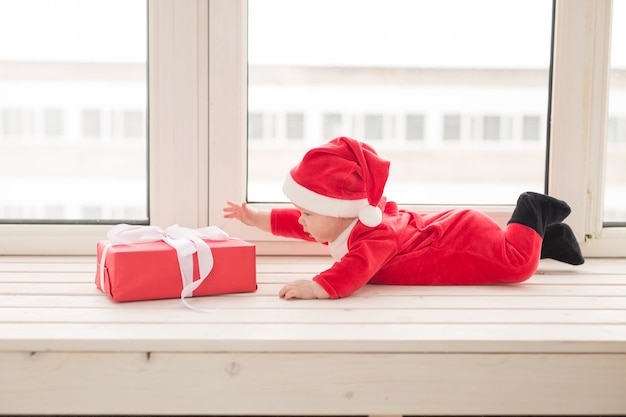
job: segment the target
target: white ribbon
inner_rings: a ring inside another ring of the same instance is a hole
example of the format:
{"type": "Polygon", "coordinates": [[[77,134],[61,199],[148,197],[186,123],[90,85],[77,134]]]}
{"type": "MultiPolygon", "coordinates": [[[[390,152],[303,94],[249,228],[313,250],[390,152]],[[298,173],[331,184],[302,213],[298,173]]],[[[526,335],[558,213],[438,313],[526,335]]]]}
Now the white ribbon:
{"type": "Polygon", "coordinates": [[[108,244],[103,248],[100,266],[100,286],[104,292],[104,272],[106,256],[110,248],[115,245],[153,242],[162,240],[176,250],[183,286],[181,293],[181,300],[186,307],[196,310],[205,311],[189,305],[185,298],[192,295],[194,290],[198,288],[208,276],[213,268],[214,262],[211,250],[203,239],[214,240],[229,240],[230,236],[216,226],[211,226],[198,229],[191,229],[173,225],[164,230],[157,226],[140,226],[124,224],[120,224],[113,227],[107,232],[108,244]],[[199,272],[200,277],[197,281],[193,281],[193,253],[197,253],[199,272]]]}

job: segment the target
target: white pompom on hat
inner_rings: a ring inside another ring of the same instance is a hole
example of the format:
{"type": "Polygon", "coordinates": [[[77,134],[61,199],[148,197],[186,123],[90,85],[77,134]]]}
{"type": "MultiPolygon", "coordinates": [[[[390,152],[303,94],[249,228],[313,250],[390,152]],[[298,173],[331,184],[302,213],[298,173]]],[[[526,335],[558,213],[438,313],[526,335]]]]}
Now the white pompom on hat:
{"type": "Polygon", "coordinates": [[[300,163],[293,168],[287,176],[283,188],[284,193],[294,204],[312,212],[332,217],[349,218],[358,217],[363,224],[370,227],[377,227],[382,221],[382,213],[378,206],[382,196],[389,172],[390,162],[379,157],[374,149],[368,145],[348,137],[338,137],[323,145],[307,152],[300,163]]]}

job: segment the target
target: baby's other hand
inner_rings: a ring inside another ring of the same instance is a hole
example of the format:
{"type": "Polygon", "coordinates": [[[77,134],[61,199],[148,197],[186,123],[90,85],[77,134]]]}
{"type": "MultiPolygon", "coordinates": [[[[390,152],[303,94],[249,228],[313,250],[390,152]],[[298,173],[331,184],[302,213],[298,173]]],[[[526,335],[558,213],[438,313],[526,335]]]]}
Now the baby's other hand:
{"type": "Polygon", "coordinates": [[[279,292],[279,297],[286,299],[326,299],[330,298],[328,293],[316,282],[307,280],[296,280],[284,286],[279,292]]]}

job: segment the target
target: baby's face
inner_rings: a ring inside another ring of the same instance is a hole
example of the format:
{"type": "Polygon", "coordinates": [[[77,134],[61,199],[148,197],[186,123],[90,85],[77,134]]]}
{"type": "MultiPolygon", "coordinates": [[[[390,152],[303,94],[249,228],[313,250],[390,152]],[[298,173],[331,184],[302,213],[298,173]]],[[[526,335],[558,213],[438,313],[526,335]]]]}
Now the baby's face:
{"type": "Polygon", "coordinates": [[[303,227],[305,232],[306,232],[319,242],[325,243],[334,241],[339,235],[354,219],[350,218],[340,218],[327,216],[312,212],[298,206],[295,206],[300,210],[301,214],[299,222],[303,227]]]}

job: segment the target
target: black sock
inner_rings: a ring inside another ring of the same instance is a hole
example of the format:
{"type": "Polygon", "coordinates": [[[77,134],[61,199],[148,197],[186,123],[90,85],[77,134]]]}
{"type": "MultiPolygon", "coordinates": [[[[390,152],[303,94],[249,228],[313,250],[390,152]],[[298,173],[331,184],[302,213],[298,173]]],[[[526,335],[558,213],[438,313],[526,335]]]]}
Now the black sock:
{"type": "Polygon", "coordinates": [[[561,223],[546,226],[541,253],[541,258],[549,258],[573,265],[580,265],[584,263],[584,259],[581,252],[579,245],[571,228],[567,224],[561,223]]]}
{"type": "Polygon", "coordinates": [[[531,228],[537,232],[540,236],[544,237],[546,228],[551,225],[560,223],[570,214],[571,209],[567,203],[563,201],[547,195],[530,192],[524,192],[519,197],[516,206],[508,223],[515,223],[522,224],[531,228]]]}

